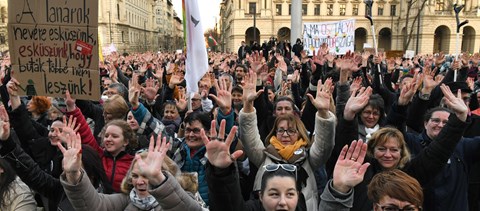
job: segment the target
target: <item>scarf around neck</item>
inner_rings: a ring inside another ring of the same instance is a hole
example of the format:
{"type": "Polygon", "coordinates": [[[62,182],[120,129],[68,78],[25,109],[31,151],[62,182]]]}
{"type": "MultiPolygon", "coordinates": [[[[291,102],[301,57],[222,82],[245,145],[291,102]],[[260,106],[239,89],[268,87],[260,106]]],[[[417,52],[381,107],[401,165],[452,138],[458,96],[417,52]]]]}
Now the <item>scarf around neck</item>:
{"type": "Polygon", "coordinates": [[[302,147],[307,146],[307,142],[305,140],[301,139],[297,140],[294,144],[285,146],[275,137],[277,136],[272,136],[270,139],[270,144],[273,145],[276,150],[278,150],[278,152],[283,159],[288,160],[291,158],[296,150],[302,147]]]}
{"type": "Polygon", "coordinates": [[[138,208],[142,210],[154,210],[159,204],[156,200],[152,195],[150,195],[145,198],[140,198],[137,193],[135,188],[133,188],[130,193],[130,200],[133,205],[138,208]]]}

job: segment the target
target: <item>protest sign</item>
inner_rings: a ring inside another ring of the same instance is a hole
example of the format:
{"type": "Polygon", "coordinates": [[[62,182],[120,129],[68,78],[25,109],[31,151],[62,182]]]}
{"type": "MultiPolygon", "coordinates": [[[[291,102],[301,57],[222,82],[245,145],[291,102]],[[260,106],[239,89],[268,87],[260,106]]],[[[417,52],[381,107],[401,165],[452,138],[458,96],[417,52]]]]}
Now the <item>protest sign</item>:
{"type": "Polygon", "coordinates": [[[308,53],[308,55],[312,55],[313,51],[317,51],[323,43],[327,44],[330,50],[330,53],[340,54],[344,54],[348,51],[354,51],[354,47],[355,41],[354,37],[355,33],[355,18],[346,20],[331,22],[308,23],[304,23],[303,32],[303,38],[304,48],[308,53]]]}
{"type": "Polygon", "coordinates": [[[11,61],[15,76],[21,84],[20,95],[35,95],[59,97],[64,97],[67,88],[74,98],[98,100],[100,96],[98,37],[98,1],[92,0],[78,0],[74,1],[56,0],[8,0],[8,17],[9,46],[11,54],[11,61]]]}

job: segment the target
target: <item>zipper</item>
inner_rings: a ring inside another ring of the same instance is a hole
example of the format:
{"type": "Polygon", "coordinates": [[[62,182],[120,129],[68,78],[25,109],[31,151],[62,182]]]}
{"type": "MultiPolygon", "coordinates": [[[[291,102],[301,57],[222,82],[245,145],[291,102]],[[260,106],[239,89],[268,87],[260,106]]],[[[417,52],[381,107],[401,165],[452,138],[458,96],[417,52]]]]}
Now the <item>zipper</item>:
{"type": "Polygon", "coordinates": [[[113,157],[113,164],[111,176],[111,183],[113,187],[114,182],[114,178],[116,166],[116,157],[117,156],[113,157]]]}

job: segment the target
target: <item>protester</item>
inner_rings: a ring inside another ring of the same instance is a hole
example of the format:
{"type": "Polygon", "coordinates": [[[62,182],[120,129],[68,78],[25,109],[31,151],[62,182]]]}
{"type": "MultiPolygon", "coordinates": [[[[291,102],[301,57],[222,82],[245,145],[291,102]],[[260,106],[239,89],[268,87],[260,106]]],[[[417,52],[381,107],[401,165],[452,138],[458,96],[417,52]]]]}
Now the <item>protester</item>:
{"type": "Polygon", "coordinates": [[[239,115],[239,128],[240,138],[245,148],[246,153],[253,164],[259,168],[256,178],[254,188],[255,191],[260,190],[260,182],[265,170],[260,167],[271,164],[286,163],[295,165],[298,169],[298,175],[297,180],[302,188],[300,198],[305,200],[300,206],[309,210],[318,210],[318,197],[313,170],[324,164],[330,155],[333,144],[335,132],[334,127],[336,120],[335,116],[329,110],[329,106],[332,86],[331,81],[327,80],[324,85],[319,84],[316,97],[309,96],[317,109],[314,141],[311,141],[303,124],[298,117],[288,114],[277,117],[273,128],[264,143],[261,139],[258,131],[256,114],[253,102],[257,95],[255,89],[256,76],[252,71],[246,78],[246,83],[243,90],[244,106],[239,115]]]}
{"type": "Polygon", "coordinates": [[[32,192],[28,186],[18,178],[14,169],[2,158],[0,158],[0,210],[11,211],[27,211],[36,210],[36,203],[32,192]]]}

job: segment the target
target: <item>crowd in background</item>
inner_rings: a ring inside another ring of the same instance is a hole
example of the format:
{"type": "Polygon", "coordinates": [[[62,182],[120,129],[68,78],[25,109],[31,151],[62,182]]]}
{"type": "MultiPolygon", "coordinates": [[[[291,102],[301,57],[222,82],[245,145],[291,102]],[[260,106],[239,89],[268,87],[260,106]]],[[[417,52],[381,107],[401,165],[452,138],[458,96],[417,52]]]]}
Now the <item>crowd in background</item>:
{"type": "Polygon", "coordinates": [[[76,99],[65,89],[65,98],[19,95],[20,85],[7,55],[2,58],[0,95],[3,105],[0,110],[0,210],[310,210],[480,210],[480,83],[479,70],[480,54],[464,52],[457,57],[443,54],[419,54],[412,58],[387,57],[384,52],[374,56],[368,51],[333,55],[325,44],[310,57],[304,49],[300,39],[293,45],[273,38],[260,45],[256,42],[250,46],[243,42],[236,53],[208,52],[209,70],[198,83],[199,92],[191,93],[186,90],[185,71],[192,71],[185,68],[185,55],[181,53],[154,53],[110,54],[100,62],[101,98],[95,101],[76,99]]]}

